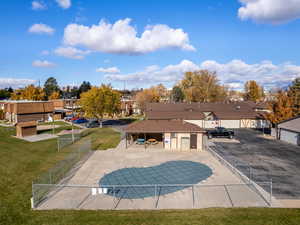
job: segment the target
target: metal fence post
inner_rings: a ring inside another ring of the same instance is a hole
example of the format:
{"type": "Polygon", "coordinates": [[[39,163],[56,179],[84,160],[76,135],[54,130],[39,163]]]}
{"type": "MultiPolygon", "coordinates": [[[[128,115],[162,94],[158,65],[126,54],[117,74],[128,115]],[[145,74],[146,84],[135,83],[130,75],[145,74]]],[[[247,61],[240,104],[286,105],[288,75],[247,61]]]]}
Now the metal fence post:
{"type": "Polygon", "coordinates": [[[52,178],[51,171],[49,171],[49,182],[50,180],[49,184],[52,184],[52,178]]]}
{"type": "Polygon", "coordinates": [[[271,177],[270,184],[270,208],[272,205],[272,191],[273,187],[272,183],[272,179],[271,177]]]}
{"type": "Polygon", "coordinates": [[[252,177],[252,170],[250,165],[249,167],[249,183],[251,183],[252,177]]]}
{"type": "Polygon", "coordinates": [[[195,205],[194,192],[194,184],[192,187],[192,195],[193,205],[193,209],[195,205]]]}
{"type": "Polygon", "coordinates": [[[113,196],[115,202],[115,186],[113,186],[113,196]]]}
{"type": "Polygon", "coordinates": [[[252,180],[252,173],[251,166],[249,166],[249,179],[252,180]]]}
{"type": "Polygon", "coordinates": [[[34,189],[34,185],[32,181],[32,198],[31,205],[32,203],[31,207],[34,208],[35,208],[35,202],[34,189]]]}

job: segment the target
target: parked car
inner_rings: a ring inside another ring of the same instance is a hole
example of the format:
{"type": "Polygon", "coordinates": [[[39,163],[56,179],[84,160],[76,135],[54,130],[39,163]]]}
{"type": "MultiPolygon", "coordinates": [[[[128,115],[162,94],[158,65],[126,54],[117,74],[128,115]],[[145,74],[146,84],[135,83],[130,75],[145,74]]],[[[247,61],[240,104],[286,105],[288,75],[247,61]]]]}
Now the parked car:
{"type": "MultiPolygon", "coordinates": [[[[75,117],[72,115],[68,115],[70,116],[67,116],[63,119],[66,121],[71,121],[72,117],[73,118],[75,117]]],[[[77,119],[78,119],[78,118],[77,117],[77,119]]]]}
{"type": "Polygon", "coordinates": [[[226,137],[230,139],[232,139],[234,135],[234,131],[227,129],[223,127],[216,127],[215,129],[211,130],[210,129],[207,133],[209,139],[213,138],[214,137],[226,137]]]}
{"type": "Polygon", "coordinates": [[[74,121],[73,122],[81,118],[79,117],[75,116],[71,118],[70,121],[70,122],[74,121]]]}
{"type": "Polygon", "coordinates": [[[72,121],[77,124],[86,123],[89,121],[84,118],[79,118],[79,119],[72,121]]]}
{"type": "Polygon", "coordinates": [[[99,124],[98,120],[92,120],[90,121],[86,124],[87,129],[88,128],[95,128],[100,126],[100,122],[99,124]]]}

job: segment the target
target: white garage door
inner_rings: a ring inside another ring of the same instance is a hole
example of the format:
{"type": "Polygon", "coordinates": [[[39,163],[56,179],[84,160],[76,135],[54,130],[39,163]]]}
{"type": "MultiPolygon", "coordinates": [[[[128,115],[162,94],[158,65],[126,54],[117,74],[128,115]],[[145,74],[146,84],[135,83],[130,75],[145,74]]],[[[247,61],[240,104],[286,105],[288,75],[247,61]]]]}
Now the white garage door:
{"type": "Polygon", "coordinates": [[[190,148],[190,138],[188,137],[182,137],[181,140],[181,149],[184,150],[189,150],[190,148]]]}
{"type": "Polygon", "coordinates": [[[240,120],[221,120],[221,126],[227,128],[240,128],[240,120]]]}
{"type": "Polygon", "coordinates": [[[280,140],[293,144],[297,145],[298,135],[297,133],[281,129],[280,132],[280,140]]]}

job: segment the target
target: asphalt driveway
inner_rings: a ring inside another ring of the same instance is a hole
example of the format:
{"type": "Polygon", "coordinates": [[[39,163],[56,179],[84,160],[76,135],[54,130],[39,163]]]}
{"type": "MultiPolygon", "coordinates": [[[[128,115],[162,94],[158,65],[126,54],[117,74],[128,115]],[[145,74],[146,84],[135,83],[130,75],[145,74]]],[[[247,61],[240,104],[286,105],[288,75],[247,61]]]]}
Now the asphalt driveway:
{"type": "MultiPolygon", "coordinates": [[[[250,164],[252,169],[251,173],[254,180],[260,182],[270,181],[271,178],[273,182],[273,192],[274,196],[280,199],[300,199],[300,147],[268,138],[263,137],[261,132],[249,129],[240,129],[235,131],[237,141],[221,141],[212,139],[215,145],[214,150],[231,163],[250,164]]],[[[251,174],[246,171],[242,171],[247,175],[251,174]]]]}

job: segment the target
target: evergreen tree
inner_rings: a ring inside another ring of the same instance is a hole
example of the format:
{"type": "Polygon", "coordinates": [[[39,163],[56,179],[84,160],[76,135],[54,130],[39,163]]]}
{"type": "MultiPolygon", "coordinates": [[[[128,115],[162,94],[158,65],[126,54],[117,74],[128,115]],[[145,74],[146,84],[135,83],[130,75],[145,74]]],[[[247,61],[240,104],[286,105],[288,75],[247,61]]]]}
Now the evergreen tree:
{"type": "Polygon", "coordinates": [[[55,78],[53,77],[51,77],[47,79],[44,85],[44,89],[46,96],[46,98],[48,98],[53,94],[51,93],[56,92],[60,91],[59,88],[58,84],[55,78]]]}
{"type": "Polygon", "coordinates": [[[81,92],[82,93],[86,92],[91,89],[92,86],[91,86],[90,82],[86,81],[83,81],[83,82],[80,86],[78,91],[80,96],[81,92]]]}
{"type": "Polygon", "coordinates": [[[171,98],[173,102],[182,102],[184,99],[184,94],[182,90],[179,86],[174,86],[171,93],[171,98]]]}

